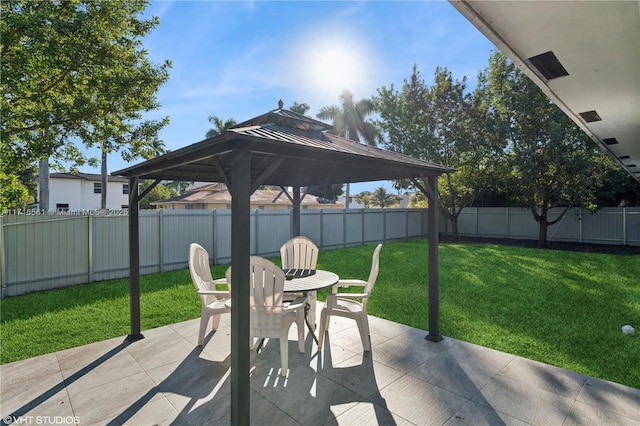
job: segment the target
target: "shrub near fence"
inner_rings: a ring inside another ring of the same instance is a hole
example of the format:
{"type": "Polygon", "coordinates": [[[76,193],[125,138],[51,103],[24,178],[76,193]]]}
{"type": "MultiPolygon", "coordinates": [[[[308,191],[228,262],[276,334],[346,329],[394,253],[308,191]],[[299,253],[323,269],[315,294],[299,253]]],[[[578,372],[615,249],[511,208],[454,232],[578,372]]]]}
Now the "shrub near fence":
{"type": "MultiPolygon", "coordinates": [[[[125,277],[129,275],[128,218],[122,215],[102,215],[89,212],[79,214],[67,213],[56,215],[9,215],[0,217],[0,278],[3,297],[102,280],[125,277]]],[[[142,210],[140,214],[140,261],[142,274],[187,268],[189,243],[196,241],[208,250],[212,263],[229,263],[231,254],[231,212],[227,210],[142,210]]],[[[383,241],[422,238],[428,234],[426,209],[354,209],[342,210],[328,209],[324,210],[302,210],[301,215],[301,233],[314,240],[321,249],[327,250],[383,241]]],[[[560,223],[549,228],[549,240],[556,241],[640,246],[640,207],[639,208],[602,209],[595,214],[579,209],[572,209],[560,223]]],[[[459,217],[459,231],[462,236],[492,238],[537,239],[538,226],[528,209],[514,208],[465,208],[459,217]]],[[[254,210],[251,215],[251,253],[266,257],[279,256],[279,249],[283,242],[290,238],[291,210],[254,210]]],[[[448,232],[450,225],[440,217],[440,232],[448,232]]]]}

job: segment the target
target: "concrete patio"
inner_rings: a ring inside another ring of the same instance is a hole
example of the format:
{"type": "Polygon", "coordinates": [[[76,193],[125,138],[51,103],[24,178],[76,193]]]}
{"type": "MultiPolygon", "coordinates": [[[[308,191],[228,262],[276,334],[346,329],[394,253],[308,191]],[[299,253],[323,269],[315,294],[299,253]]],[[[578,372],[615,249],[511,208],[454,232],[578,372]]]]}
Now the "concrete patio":
{"type": "MultiPolygon", "coordinates": [[[[364,353],[354,321],[334,318],[323,351],[319,353],[311,337],[307,336],[305,354],[299,354],[295,340],[295,326],[291,328],[289,350],[290,371],[287,379],[279,376],[280,359],[277,341],[267,342],[260,353],[252,355],[251,388],[251,420],[253,424],[278,425],[413,425],[527,425],[640,425],[640,390],[594,378],[446,337],[440,344],[424,340],[426,332],[382,319],[370,317],[372,352],[364,353]]],[[[133,343],[118,338],[0,366],[2,424],[71,424],[75,421],[83,425],[209,425],[230,423],[230,316],[226,314],[216,334],[209,333],[202,348],[196,346],[199,319],[145,331],[143,340],[133,343]]]]}

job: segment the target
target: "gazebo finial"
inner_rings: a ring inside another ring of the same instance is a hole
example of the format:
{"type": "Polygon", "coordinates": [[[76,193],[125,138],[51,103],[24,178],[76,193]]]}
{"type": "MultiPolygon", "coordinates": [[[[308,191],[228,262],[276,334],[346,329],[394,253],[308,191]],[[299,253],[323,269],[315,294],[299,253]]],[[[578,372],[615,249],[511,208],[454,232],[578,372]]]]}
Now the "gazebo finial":
{"type": "Polygon", "coordinates": [[[278,102],[278,105],[279,109],[283,109],[284,104],[281,98],[278,102]]]}

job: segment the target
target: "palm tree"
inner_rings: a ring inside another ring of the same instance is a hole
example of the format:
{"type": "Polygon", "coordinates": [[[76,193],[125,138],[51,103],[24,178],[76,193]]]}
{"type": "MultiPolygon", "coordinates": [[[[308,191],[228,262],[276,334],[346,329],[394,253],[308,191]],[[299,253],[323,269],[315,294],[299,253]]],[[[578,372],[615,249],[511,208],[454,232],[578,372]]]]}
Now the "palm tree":
{"type": "MultiPolygon", "coordinates": [[[[333,134],[341,136],[353,141],[362,142],[363,139],[366,144],[376,147],[376,140],[380,133],[373,123],[366,121],[366,117],[374,112],[374,105],[371,99],[364,99],[354,103],[353,94],[348,90],[344,90],[340,97],[341,105],[326,106],[322,108],[316,116],[320,119],[329,120],[333,120],[333,128],[329,131],[333,134]]],[[[345,209],[349,207],[350,185],[348,182],[346,185],[345,209]]]]}
{"type": "Polygon", "coordinates": [[[146,147],[141,154],[144,159],[148,160],[164,154],[171,151],[166,149],[164,142],[156,136],[151,143],[151,144],[146,147]]]}
{"type": "Polygon", "coordinates": [[[388,207],[396,203],[396,198],[393,194],[387,193],[386,189],[381,186],[376,189],[373,193],[371,197],[371,202],[376,205],[382,208],[388,207]]]}
{"type": "Polygon", "coordinates": [[[288,109],[291,111],[298,113],[302,115],[305,115],[306,113],[310,108],[308,104],[304,103],[302,103],[294,102],[292,106],[288,109]]]}
{"type": "Polygon", "coordinates": [[[371,192],[367,191],[363,191],[355,196],[356,201],[364,206],[364,208],[369,208],[371,205],[372,200],[372,196],[371,192]]]}
{"type": "Polygon", "coordinates": [[[206,132],[206,138],[210,138],[221,134],[227,131],[231,127],[235,126],[238,123],[232,118],[224,120],[219,117],[214,115],[208,117],[208,121],[214,125],[215,127],[206,132]]]}
{"type": "Polygon", "coordinates": [[[366,117],[374,112],[374,107],[373,102],[369,99],[364,99],[354,103],[353,96],[349,90],[344,90],[340,97],[341,105],[326,106],[322,108],[317,115],[318,119],[333,120],[333,128],[330,132],[354,141],[361,142],[363,141],[369,145],[376,146],[376,140],[379,134],[378,131],[373,123],[366,121],[366,117]]]}

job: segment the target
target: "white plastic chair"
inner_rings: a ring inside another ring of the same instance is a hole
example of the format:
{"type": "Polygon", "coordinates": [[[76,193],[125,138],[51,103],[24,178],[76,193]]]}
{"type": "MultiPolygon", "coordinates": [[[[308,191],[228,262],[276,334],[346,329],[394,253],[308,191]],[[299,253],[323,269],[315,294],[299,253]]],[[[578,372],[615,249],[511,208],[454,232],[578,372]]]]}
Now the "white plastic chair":
{"type": "Polygon", "coordinates": [[[251,284],[250,299],[250,338],[280,338],[281,366],[281,375],[286,377],[288,370],[288,334],[292,324],[296,322],[298,335],[298,348],[300,353],[304,353],[305,349],[304,336],[304,317],[298,314],[298,310],[303,310],[306,302],[306,298],[299,298],[288,304],[284,303],[284,291],[285,275],[282,269],[269,260],[254,255],[250,259],[251,270],[250,275],[251,284]]]}
{"type": "Polygon", "coordinates": [[[357,323],[364,350],[369,352],[371,348],[367,309],[368,299],[375,284],[379,270],[379,254],[383,244],[378,244],[373,254],[371,270],[367,281],[350,279],[344,280],[340,280],[333,287],[332,294],[328,295],[325,305],[321,312],[319,341],[318,348],[322,348],[325,331],[328,331],[331,316],[339,316],[354,319],[357,323]],[[338,293],[339,288],[355,287],[363,287],[362,293],[338,293]]]}
{"type": "Polygon", "coordinates": [[[216,285],[228,283],[226,278],[213,280],[211,273],[209,262],[209,256],[207,252],[203,247],[196,243],[191,243],[189,251],[189,268],[192,280],[199,296],[201,300],[201,317],[198,341],[198,345],[202,345],[206,329],[210,318],[213,318],[212,323],[212,331],[217,330],[220,320],[220,315],[231,311],[224,303],[231,297],[229,291],[220,291],[216,290],[216,285]]]}
{"type": "MultiPolygon", "coordinates": [[[[302,236],[297,236],[284,243],[280,249],[282,269],[310,269],[315,270],[317,265],[319,249],[313,241],[306,237],[302,236]]],[[[307,300],[309,304],[308,321],[315,330],[316,324],[316,309],[317,291],[312,291],[307,294],[307,300]]],[[[285,301],[291,301],[300,297],[304,297],[304,293],[287,293],[285,297],[285,301]]],[[[300,314],[304,317],[304,311],[300,314]]]]}

